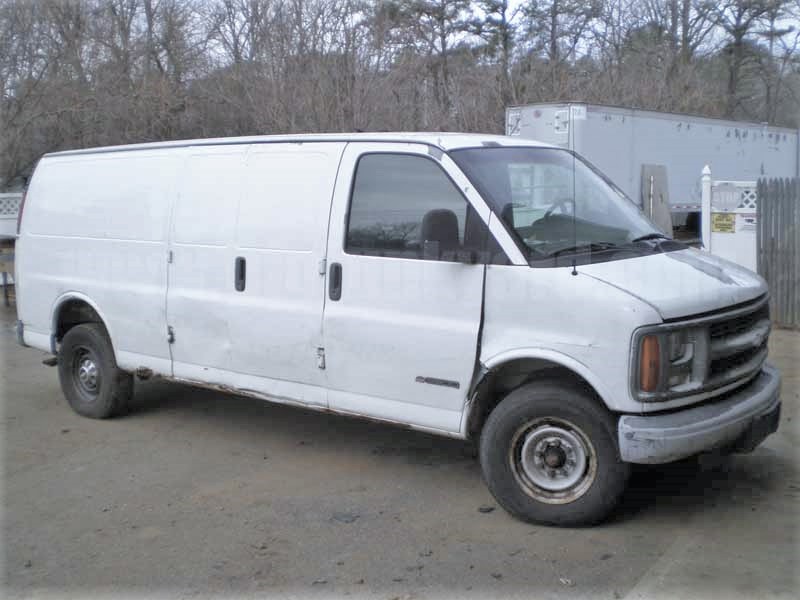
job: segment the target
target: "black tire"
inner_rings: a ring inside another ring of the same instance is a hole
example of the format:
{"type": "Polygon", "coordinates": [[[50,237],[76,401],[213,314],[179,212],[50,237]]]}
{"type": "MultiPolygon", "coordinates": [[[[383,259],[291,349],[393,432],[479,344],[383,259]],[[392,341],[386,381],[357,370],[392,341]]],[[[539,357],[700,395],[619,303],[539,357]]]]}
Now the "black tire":
{"type": "Polygon", "coordinates": [[[87,323],[78,325],[69,330],[63,338],[58,359],[59,378],[64,395],[75,412],[86,417],[101,419],[117,416],[126,413],[133,389],[133,376],[117,368],[111,342],[103,326],[96,323],[87,323]]]}
{"type": "Polygon", "coordinates": [[[513,515],[527,522],[564,526],[591,525],[605,519],[614,508],[626,486],[631,467],[620,460],[616,438],[616,419],[602,404],[579,387],[553,381],[542,381],[523,385],[512,392],[498,404],[489,416],[481,433],[479,454],[484,477],[490,490],[500,505],[513,515]],[[554,490],[559,486],[570,486],[563,489],[554,490]]]}

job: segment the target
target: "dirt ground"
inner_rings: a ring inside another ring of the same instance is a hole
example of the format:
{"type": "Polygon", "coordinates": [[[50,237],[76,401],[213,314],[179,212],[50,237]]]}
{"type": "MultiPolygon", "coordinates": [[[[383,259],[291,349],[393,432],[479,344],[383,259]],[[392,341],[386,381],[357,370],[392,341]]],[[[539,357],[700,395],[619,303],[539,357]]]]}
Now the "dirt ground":
{"type": "Polygon", "coordinates": [[[487,597],[552,598],[714,598],[797,597],[799,504],[798,409],[800,402],[800,332],[774,331],[770,346],[771,358],[784,372],[782,428],[752,454],[636,470],[622,505],[608,524],[588,529],[558,529],[521,524],[497,507],[481,479],[479,467],[468,444],[386,426],[270,404],[162,382],[137,384],[134,413],[118,420],[94,421],[75,416],[61,396],[56,370],[42,365],[42,353],[15,345],[13,308],[1,310],[0,349],[2,353],[2,596],[20,598],[110,596],[187,597],[245,597],[470,598],[487,597]]]}

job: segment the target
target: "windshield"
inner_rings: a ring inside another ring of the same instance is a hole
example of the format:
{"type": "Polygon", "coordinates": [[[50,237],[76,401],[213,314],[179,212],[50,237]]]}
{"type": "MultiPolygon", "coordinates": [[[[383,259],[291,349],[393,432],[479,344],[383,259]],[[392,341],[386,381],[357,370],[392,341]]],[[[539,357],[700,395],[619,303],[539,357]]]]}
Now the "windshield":
{"type": "Polygon", "coordinates": [[[517,236],[527,250],[532,263],[539,261],[558,264],[558,257],[599,254],[598,260],[610,260],[641,255],[645,252],[672,250],[684,246],[671,242],[675,247],[665,247],[660,243],[667,239],[628,197],[590,165],[571,152],[563,149],[528,147],[484,147],[451,151],[452,158],[466,174],[493,209],[517,236]]]}

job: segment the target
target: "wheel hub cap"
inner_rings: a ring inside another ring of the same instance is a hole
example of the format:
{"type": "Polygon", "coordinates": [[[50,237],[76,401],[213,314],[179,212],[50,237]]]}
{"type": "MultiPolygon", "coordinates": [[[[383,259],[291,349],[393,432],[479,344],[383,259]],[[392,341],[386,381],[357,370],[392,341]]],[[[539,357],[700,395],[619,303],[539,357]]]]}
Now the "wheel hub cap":
{"type": "Polygon", "coordinates": [[[98,374],[98,370],[94,361],[89,357],[85,357],[80,360],[78,367],[78,378],[83,388],[88,391],[93,392],[97,390],[98,374]]]}
{"type": "Polygon", "coordinates": [[[550,446],[544,453],[544,461],[549,468],[561,468],[566,462],[566,453],[561,448],[550,446]]]}
{"type": "Polygon", "coordinates": [[[520,455],[520,465],[523,472],[533,484],[548,492],[562,492],[580,483],[585,474],[588,460],[586,447],[579,437],[573,432],[555,425],[541,425],[528,432],[525,436],[520,455]]]}

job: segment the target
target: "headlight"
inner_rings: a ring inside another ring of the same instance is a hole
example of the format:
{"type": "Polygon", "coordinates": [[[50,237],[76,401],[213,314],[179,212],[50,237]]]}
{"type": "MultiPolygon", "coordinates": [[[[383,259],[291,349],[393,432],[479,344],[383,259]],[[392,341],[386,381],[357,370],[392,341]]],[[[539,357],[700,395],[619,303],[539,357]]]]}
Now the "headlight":
{"type": "Polygon", "coordinates": [[[632,365],[635,379],[633,390],[641,401],[657,401],[664,400],[675,393],[686,392],[701,385],[705,372],[702,348],[707,345],[707,334],[705,328],[674,328],[655,327],[642,330],[635,335],[635,358],[632,365]]]}
{"type": "Polygon", "coordinates": [[[688,330],[678,330],[667,335],[667,342],[669,359],[673,362],[678,360],[685,356],[686,352],[692,348],[688,342],[688,330]]]}

